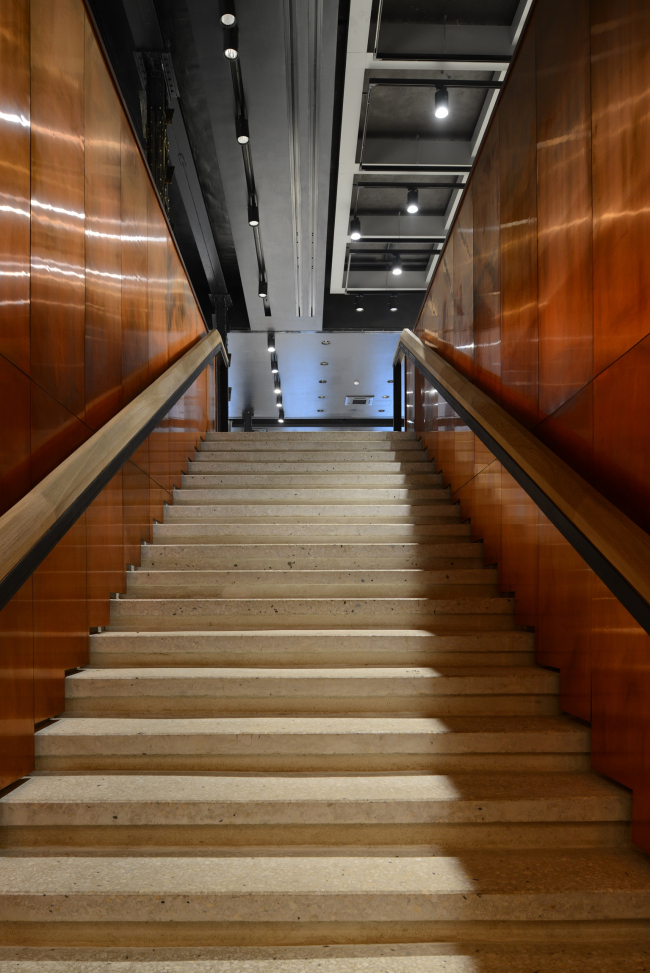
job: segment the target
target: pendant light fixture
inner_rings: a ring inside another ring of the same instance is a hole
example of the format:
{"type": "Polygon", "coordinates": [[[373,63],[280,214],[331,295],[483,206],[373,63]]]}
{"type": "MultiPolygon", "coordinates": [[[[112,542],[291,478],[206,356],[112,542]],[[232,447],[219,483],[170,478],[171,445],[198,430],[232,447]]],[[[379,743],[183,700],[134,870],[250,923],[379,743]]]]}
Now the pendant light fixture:
{"type": "Polygon", "coordinates": [[[256,203],[252,202],[248,204],[248,222],[250,226],[255,227],[259,225],[259,213],[258,208],[256,203]]]}
{"type": "Polygon", "coordinates": [[[360,219],[357,215],[351,220],[350,227],[350,236],[353,241],[357,241],[361,239],[361,224],[360,219]]]}
{"type": "Polygon", "coordinates": [[[236,23],[236,17],[234,4],[234,0],[220,0],[220,20],[223,27],[230,28],[234,27],[236,23]]]}
{"type": "Polygon", "coordinates": [[[403,273],[402,261],[399,254],[395,254],[393,258],[392,270],[392,274],[398,276],[403,273]]]}
{"type": "Polygon", "coordinates": [[[389,296],[389,309],[392,313],[398,311],[397,298],[396,294],[392,293],[389,296]]]}
{"type": "Polygon", "coordinates": [[[240,114],[236,117],[236,134],[238,143],[242,145],[248,144],[250,140],[248,123],[247,118],[240,114]]]}
{"type": "Polygon", "coordinates": [[[449,115],[449,101],[448,88],[442,85],[436,89],[435,98],[435,117],[440,119],[445,118],[449,115]]]}
{"type": "Polygon", "coordinates": [[[266,279],[260,275],[258,289],[258,296],[261,298],[266,298],[268,294],[268,287],[266,279]]]}
{"type": "Polygon", "coordinates": [[[224,56],[229,60],[237,60],[239,56],[238,43],[238,29],[235,27],[226,31],[224,39],[224,56]]]}
{"type": "Polygon", "coordinates": [[[364,310],[363,294],[358,294],[355,300],[355,310],[358,312],[363,312],[364,310]]]}
{"type": "Polygon", "coordinates": [[[273,331],[269,331],[267,339],[267,348],[270,354],[276,352],[275,339],[275,335],[273,331]]]}
{"type": "Polygon", "coordinates": [[[407,197],[407,212],[410,214],[416,214],[419,210],[419,195],[418,188],[414,187],[408,188],[407,197]]]}

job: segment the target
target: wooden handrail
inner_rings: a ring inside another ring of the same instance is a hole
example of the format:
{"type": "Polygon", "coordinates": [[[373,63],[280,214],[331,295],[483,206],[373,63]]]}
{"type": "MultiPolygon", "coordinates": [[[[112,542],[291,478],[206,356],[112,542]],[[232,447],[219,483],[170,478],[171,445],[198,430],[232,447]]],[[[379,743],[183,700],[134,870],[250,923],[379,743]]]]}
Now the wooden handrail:
{"type": "Polygon", "coordinates": [[[227,364],[227,358],[221,337],[216,330],[206,334],[175,363],[69,456],[0,518],[0,607],[4,606],[86,508],[190,386],[215,355],[220,353],[227,364]]]}
{"type": "Polygon", "coordinates": [[[650,536],[588,483],[505,410],[409,330],[403,330],[394,356],[396,364],[405,356],[409,358],[511,474],[642,626],[650,633],[650,536]]]}

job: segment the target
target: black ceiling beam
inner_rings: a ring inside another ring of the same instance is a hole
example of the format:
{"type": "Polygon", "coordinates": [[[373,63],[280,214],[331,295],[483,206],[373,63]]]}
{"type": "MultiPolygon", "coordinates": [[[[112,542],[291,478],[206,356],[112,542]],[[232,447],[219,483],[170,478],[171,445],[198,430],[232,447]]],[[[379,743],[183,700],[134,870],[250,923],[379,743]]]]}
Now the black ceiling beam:
{"type": "Polygon", "coordinates": [[[354,249],[350,248],[348,252],[351,255],[359,254],[364,255],[378,254],[388,255],[399,254],[407,256],[410,255],[430,255],[441,251],[434,249],[406,249],[399,247],[389,250],[381,249],[354,249]]]}
{"type": "Polygon", "coordinates": [[[444,79],[410,79],[396,78],[392,79],[374,78],[370,78],[368,82],[369,86],[418,87],[433,87],[437,88],[444,87],[476,88],[499,89],[504,85],[502,81],[457,79],[452,80],[444,79]]]}
{"type": "Polygon", "coordinates": [[[433,243],[444,243],[448,237],[440,235],[431,235],[423,234],[416,237],[410,238],[405,234],[399,237],[393,236],[383,236],[370,234],[362,236],[362,241],[367,242],[370,244],[377,243],[388,243],[407,244],[411,242],[415,244],[418,243],[430,241],[433,243]]]}
{"type": "Polygon", "coordinates": [[[411,173],[417,170],[418,174],[421,172],[443,173],[448,172],[454,174],[463,174],[468,173],[472,170],[472,165],[458,164],[433,165],[429,166],[408,164],[398,165],[379,163],[359,163],[359,169],[366,172],[378,171],[390,173],[393,172],[397,173],[405,171],[411,173]]]}
{"type": "Polygon", "coordinates": [[[358,182],[353,185],[353,188],[392,188],[408,190],[411,188],[426,189],[433,188],[456,189],[462,189],[467,184],[463,183],[430,183],[422,184],[408,183],[386,182],[358,182]]]}
{"type": "Polygon", "coordinates": [[[375,60],[396,61],[454,61],[470,63],[492,63],[497,62],[510,63],[512,59],[511,55],[502,54],[468,55],[452,54],[448,53],[442,54],[404,54],[389,52],[378,52],[375,56],[375,60]]]}

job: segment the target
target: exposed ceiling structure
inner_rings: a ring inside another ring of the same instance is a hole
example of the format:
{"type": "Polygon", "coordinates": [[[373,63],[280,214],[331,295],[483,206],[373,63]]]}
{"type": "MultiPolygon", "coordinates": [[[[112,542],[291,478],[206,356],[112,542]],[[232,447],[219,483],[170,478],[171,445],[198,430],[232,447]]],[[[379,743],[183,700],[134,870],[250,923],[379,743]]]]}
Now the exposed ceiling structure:
{"type": "Polygon", "coordinates": [[[153,69],[164,74],[163,166],[168,159],[169,178],[162,188],[179,246],[206,319],[225,332],[227,316],[233,353],[231,415],[237,417],[250,407],[262,421],[277,415],[266,341],[267,331],[276,332],[285,415],[309,421],[389,421],[393,390],[387,382],[397,332],[414,324],[533,0],[89,0],[139,137],[148,153],[153,69]],[[365,406],[353,401],[355,390],[375,398],[365,406]]]}
{"type": "Polygon", "coordinates": [[[532,0],[351,0],[341,129],[330,281],[331,294],[413,291],[423,293],[429,283],[483,137],[532,0]],[[412,196],[412,213],[407,210],[408,189],[417,190],[412,196]],[[351,220],[359,220],[352,228],[361,232],[356,240],[351,236],[351,220]],[[441,117],[436,117],[436,100],[443,101],[441,117]]]}

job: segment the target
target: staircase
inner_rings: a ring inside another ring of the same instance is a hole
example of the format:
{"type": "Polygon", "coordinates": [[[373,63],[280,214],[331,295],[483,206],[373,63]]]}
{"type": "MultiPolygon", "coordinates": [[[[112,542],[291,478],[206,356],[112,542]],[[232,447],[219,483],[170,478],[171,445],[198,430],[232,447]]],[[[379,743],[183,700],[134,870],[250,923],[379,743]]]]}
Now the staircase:
{"type": "Polygon", "coordinates": [[[533,665],[534,636],[514,624],[513,599],[498,594],[496,569],[483,566],[482,551],[412,433],[209,433],[143,553],[140,568],[128,573],[127,592],[113,600],[110,629],[91,636],[91,665],[66,678],[66,713],[36,733],[36,773],[0,799],[0,973],[132,971],[151,973],[582,973],[650,970],[650,864],[629,842],[630,794],[589,771],[589,730],[559,713],[557,674],[533,665]]]}

